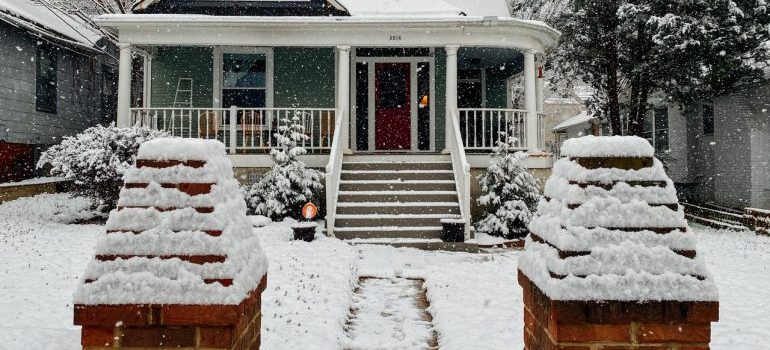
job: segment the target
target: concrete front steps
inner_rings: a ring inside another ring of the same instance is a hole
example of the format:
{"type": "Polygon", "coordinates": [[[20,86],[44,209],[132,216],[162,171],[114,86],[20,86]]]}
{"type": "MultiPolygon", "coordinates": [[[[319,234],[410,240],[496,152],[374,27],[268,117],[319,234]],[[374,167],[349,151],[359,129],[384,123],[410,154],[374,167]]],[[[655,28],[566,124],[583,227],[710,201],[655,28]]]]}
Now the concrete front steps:
{"type": "Polygon", "coordinates": [[[451,161],[448,155],[407,155],[356,155],[344,157],[338,195],[334,234],[339,239],[375,239],[380,238],[435,239],[440,238],[441,228],[440,219],[448,217],[456,217],[460,212],[451,161]]]}

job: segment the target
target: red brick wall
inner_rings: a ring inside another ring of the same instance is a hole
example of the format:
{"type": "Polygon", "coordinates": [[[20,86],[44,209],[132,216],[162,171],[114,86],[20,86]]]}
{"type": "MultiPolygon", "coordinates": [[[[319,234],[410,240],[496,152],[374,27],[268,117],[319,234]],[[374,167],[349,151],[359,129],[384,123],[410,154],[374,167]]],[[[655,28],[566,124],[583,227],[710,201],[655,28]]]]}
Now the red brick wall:
{"type": "Polygon", "coordinates": [[[139,348],[147,350],[169,348],[205,349],[258,350],[260,346],[261,312],[261,295],[266,287],[267,281],[265,275],[257,288],[239,305],[75,305],[74,324],[82,326],[81,344],[84,350],[111,349],[126,349],[139,348]]]}
{"type": "Polygon", "coordinates": [[[708,350],[711,336],[711,323],[718,320],[719,307],[717,302],[687,302],[665,301],[658,302],[584,301],[555,301],[550,299],[534,284],[523,273],[519,272],[519,284],[523,287],[524,305],[524,330],[525,350],[618,350],[625,349],[648,350],[708,350]]]}

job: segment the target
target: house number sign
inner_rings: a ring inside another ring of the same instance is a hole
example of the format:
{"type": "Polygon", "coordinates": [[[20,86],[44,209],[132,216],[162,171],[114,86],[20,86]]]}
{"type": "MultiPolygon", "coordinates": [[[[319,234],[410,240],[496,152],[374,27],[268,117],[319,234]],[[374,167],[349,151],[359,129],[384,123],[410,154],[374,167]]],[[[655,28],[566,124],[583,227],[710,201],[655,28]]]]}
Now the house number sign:
{"type": "Polygon", "coordinates": [[[390,41],[398,41],[402,40],[402,36],[400,35],[390,35],[389,38],[390,41]]]}

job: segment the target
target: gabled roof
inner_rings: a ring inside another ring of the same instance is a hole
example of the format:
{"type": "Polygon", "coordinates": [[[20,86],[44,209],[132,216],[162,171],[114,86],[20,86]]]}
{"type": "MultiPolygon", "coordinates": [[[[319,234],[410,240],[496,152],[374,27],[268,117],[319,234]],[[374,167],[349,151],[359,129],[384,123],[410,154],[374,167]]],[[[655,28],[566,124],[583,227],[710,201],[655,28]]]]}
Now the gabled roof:
{"type": "Polygon", "coordinates": [[[597,118],[590,114],[586,111],[584,111],[566,120],[558,125],[551,130],[556,131],[561,131],[578,125],[585,124],[597,118]]]}
{"type": "Polygon", "coordinates": [[[48,38],[90,48],[96,47],[97,42],[104,36],[97,29],[87,24],[82,19],[73,17],[62,11],[30,0],[0,0],[0,19],[7,22],[48,38]]]}

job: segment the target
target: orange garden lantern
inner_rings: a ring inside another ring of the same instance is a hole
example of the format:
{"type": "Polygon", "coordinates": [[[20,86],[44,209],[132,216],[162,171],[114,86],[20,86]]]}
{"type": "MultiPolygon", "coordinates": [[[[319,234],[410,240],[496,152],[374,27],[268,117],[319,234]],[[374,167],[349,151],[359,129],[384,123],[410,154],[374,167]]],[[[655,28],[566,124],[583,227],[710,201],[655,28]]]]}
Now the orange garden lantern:
{"type": "Polygon", "coordinates": [[[318,213],[318,209],[316,205],[315,206],[312,202],[308,202],[310,203],[305,204],[302,209],[302,217],[306,219],[307,220],[312,220],[316,217],[318,213]]]}

